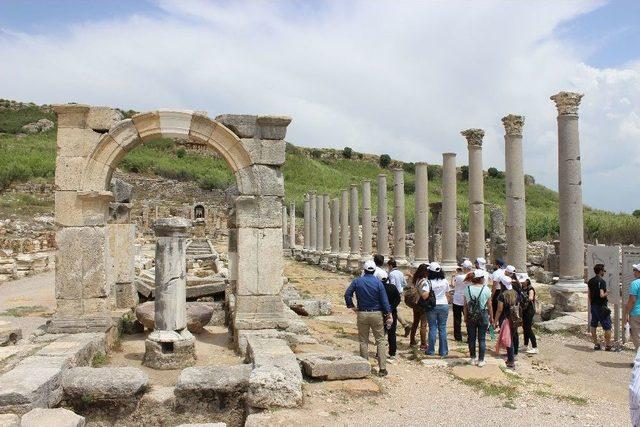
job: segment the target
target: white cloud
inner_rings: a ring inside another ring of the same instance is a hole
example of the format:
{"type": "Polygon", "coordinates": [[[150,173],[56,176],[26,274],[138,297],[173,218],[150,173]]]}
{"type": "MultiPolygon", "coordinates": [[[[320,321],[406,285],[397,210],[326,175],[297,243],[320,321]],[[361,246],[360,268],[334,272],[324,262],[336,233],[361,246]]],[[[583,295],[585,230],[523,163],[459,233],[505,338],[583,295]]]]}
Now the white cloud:
{"type": "Polygon", "coordinates": [[[525,114],[525,169],[541,182],[555,188],[557,179],[555,107],[548,97],[560,90],[577,90],[586,93],[580,110],[585,202],[596,207],[617,210],[639,209],[635,185],[640,155],[640,63],[631,63],[623,69],[596,69],[583,64],[584,50],[554,36],[554,28],[599,5],[594,2],[351,2],[232,2],[217,4],[201,1],[159,1],[162,12],[80,24],[63,33],[39,35],[0,32],[0,54],[5,63],[0,69],[0,87],[3,97],[47,103],[72,101],[144,109],[170,107],[208,110],[212,116],[221,113],[282,113],[294,116],[287,139],[299,145],[343,148],[348,145],[358,151],[389,154],[402,160],[441,163],[441,152],[458,151],[458,164],[466,163],[466,145],[459,131],[472,126],[485,128],[485,166],[504,167],[503,129],[499,118],[509,113],[525,114]]]}

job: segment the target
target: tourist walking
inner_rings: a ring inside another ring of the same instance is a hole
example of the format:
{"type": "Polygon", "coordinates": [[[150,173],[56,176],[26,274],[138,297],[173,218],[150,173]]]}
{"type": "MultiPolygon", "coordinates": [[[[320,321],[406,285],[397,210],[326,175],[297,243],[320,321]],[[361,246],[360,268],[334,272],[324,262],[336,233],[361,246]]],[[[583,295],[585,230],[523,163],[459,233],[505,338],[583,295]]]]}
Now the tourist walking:
{"type": "Polygon", "coordinates": [[[435,296],[435,306],[431,308],[426,308],[426,312],[429,326],[427,355],[434,355],[436,334],[438,337],[438,352],[441,357],[446,357],[448,354],[448,349],[446,325],[449,310],[450,286],[444,275],[441,266],[436,262],[432,262],[428,265],[427,274],[427,278],[422,280],[421,293],[422,300],[428,300],[432,292],[435,296]]]}
{"type": "Polygon", "coordinates": [[[413,321],[410,332],[410,346],[412,347],[417,345],[416,338],[416,333],[419,327],[420,331],[420,351],[427,351],[427,317],[425,309],[418,304],[418,299],[421,298],[421,290],[422,282],[428,275],[428,264],[420,264],[413,275],[411,285],[406,287],[404,292],[405,302],[413,311],[413,321]]]}
{"type": "Polygon", "coordinates": [[[528,277],[524,277],[524,281],[522,285],[522,295],[523,297],[520,306],[521,306],[524,338],[524,344],[527,354],[538,354],[537,341],[533,328],[534,319],[536,312],[536,292],[531,283],[531,281],[528,277]],[[531,347],[529,347],[529,343],[531,343],[531,347]]]}
{"type": "Polygon", "coordinates": [[[632,265],[634,277],[635,278],[630,285],[628,301],[624,311],[623,320],[623,325],[629,322],[631,339],[637,352],[640,345],[640,263],[632,265]]]}
{"type": "Polygon", "coordinates": [[[497,315],[494,319],[496,328],[500,328],[500,335],[497,348],[506,340],[508,344],[507,346],[507,357],[506,366],[511,369],[515,369],[515,342],[514,333],[520,325],[521,319],[519,312],[519,303],[517,293],[512,289],[501,292],[498,301],[498,308],[496,312],[497,315]]]}
{"type": "MultiPolygon", "coordinates": [[[[521,316],[522,312],[520,304],[523,298],[522,293],[522,288],[517,277],[517,273],[515,267],[511,265],[505,266],[504,274],[498,278],[501,284],[497,300],[499,301],[502,293],[506,291],[513,290],[516,294],[518,306],[514,308],[515,312],[521,316]]],[[[511,334],[513,342],[514,355],[517,356],[519,352],[519,328],[522,324],[521,320],[516,326],[512,326],[511,334]]]]}
{"type": "Polygon", "coordinates": [[[454,334],[454,339],[457,341],[462,341],[462,335],[461,326],[464,308],[466,290],[469,283],[467,280],[467,276],[473,269],[473,264],[468,260],[464,260],[460,266],[457,273],[454,277],[454,291],[452,303],[454,334]]]}
{"type": "Polygon", "coordinates": [[[608,295],[606,282],[603,277],[606,271],[604,264],[596,264],[594,267],[595,276],[588,280],[590,311],[591,316],[590,329],[595,352],[602,349],[597,337],[597,328],[599,324],[604,329],[605,351],[612,351],[611,340],[611,332],[612,326],[611,315],[611,311],[608,307],[608,295]]]}
{"type": "Polygon", "coordinates": [[[501,287],[500,277],[505,274],[505,269],[506,265],[502,259],[496,259],[495,264],[495,271],[491,274],[492,304],[494,312],[494,316],[497,309],[497,300],[500,293],[501,287]]]}
{"type": "Polygon", "coordinates": [[[373,261],[369,260],[364,263],[364,274],[351,282],[344,295],[346,306],[357,314],[357,325],[359,341],[360,356],[368,360],[369,356],[368,349],[370,330],[373,334],[377,349],[377,356],[380,376],[387,376],[386,363],[386,357],[387,345],[384,335],[385,324],[390,325],[392,321],[391,314],[391,309],[383,283],[374,275],[376,265],[373,261]],[[357,307],[353,303],[354,293],[356,297],[357,307]]]}
{"type": "Polygon", "coordinates": [[[381,280],[384,284],[387,280],[388,282],[388,275],[387,271],[383,268],[384,262],[384,256],[379,254],[375,254],[373,258],[376,268],[374,272],[374,277],[376,277],[381,280]]]}
{"type": "Polygon", "coordinates": [[[485,366],[486,338],[486,334],[488,326],[493,323],[493,315],[491,295],[490,289],[485,282],[485,278],[483,270],[478,269],[467,274],[465,278],[469,284],[466,288],[464,296],[464,316],[467,329],[469,351],[472,364],[481,367],[485,366]],[[476,358],[476,341],[478,346],[478,352],[476,358]]]}
{"type": "MultiPolygon", "coordinates": [[[[407,286],[407,282],[404,273],[398,269],[396,261],[392,257],[387,261],[388,275],[388,279],[390,283],[396,287],[400,295],[403,295],[405,287],[407,286]]],[[[401,324],[404,329],[404,337],[408,337],[410,333],[411,329],[411,325],[397,312],[397,322],[401,324]]]]}
{"type": "Polygon", "coordinates": [[[395,286],[388,281],[384,281],[384,286],[391,309],[392,322],[385,330],[387,335],[389,356],[389,361],[394,361],[396,356],[397,348],[396,330],[398,319],[398,315],[397,308],[401,300],[400,294],[395,286]]]}

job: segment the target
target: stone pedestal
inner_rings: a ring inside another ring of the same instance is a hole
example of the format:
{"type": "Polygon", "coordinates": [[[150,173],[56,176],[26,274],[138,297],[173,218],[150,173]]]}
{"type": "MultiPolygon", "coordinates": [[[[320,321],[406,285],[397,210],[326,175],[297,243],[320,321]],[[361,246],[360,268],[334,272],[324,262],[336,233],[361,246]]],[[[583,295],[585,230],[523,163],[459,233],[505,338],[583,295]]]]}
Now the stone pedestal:
{"type": "Polygon", "coordinates": [[[560,243],[559,252],[559,280],[550,290],[552,298],[557,310],[568,311],[579,311],[586,310],[587,299],[586,294],[588,288],[584,282],[584,234],[580,148],[578,126],[578,108],[583,94],[568,92],[561,92],[551,97],[556,104],[558,111],[558,173],[560,243]]]}
{"type": "Polygon", "coordinates": [[[428,225],[428,213],[429,209],[428,200],[428,170],[427,163],[421,162],[417,162],[415,170],[415,228],[414,241],[415,245],[414,254],[414,266],[424,263],[428,261],[429,234],[428,225]]]}
{"type": "Polygon", "coordinates": [[[192,365],[195,361],[195,340],[187,329],[186,308],[186,240],[191,221],[181,218],[172,217],[157,220],[154,225],[154,229],[157,240],[156,247],[155,288],[155,331],[149,335],[145,343],[145,352],[143,364],[155,369],[177,369],[192,365]]]}
{"type": "Polygon", "coordinates": [[[378,199],[377,212],[377,253],[387,257],[389,254],[388,227],[387,202],[387,178],[385,174],[379,174],[377,180],[377,186],[378,190],[377,195],[378,199]]]}
{"type": "Polygon", "coordinates": [[[393,219],[394,243],[394,257],[399,265],[406,263],[406,237],[405,214],[404,174],[404,170],[399,168],[394,170],[394,215],[393,219]]]}
{"type": "Polygon", "coordinates": [[[363,190],[362,199],[363,210],[362,217],[362,255],[363,259],[370,259],[372,252],[372,226],[371,203],[371,182],[368,180],[364,180],[362,186],[362,192],[363,190]]]}
{"type": "Polygon", "coordinates": [[[485,132],[481,129],[468,129],[460,133],[467,139],[469,155],[468,178],[469,194],[468,192],[469,204],[469,258],[474,259],[480,257],[485,257],[485,238],[484,215],[484,192],[483,177],[482,154],[482,139],[485,132]]]}
{"type": "Polygon", "coordinates": [[[456,153],[443,153],[442,192],[442,209],[441,213],[442,223],[442,266],[445,271],[455,271],[457,264],[456,250],[457,246],[457,232],[456,228],[457,218],[457,184],[456,153]]]}

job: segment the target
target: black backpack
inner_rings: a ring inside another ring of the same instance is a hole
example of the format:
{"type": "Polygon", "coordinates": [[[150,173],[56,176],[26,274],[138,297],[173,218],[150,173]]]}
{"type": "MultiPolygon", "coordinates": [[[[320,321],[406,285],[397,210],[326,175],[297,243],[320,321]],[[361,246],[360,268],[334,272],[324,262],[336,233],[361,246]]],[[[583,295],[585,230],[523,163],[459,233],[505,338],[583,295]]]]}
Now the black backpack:
{"type": "Polygon", "coordinates": [[[477,297],[473,297],[470,292],[470,287],[466,287],[469,295],[468,312],[468,319],[469,323],[476,324],[480,324],[482,321],[482,311],[486,309],[486,305],[484,308],[480,306],[480,297],[486,287],[485,283],[477,297]]]}
{"type": "Polygon", "coordinates": [[[417,305],[426,310],[430,310],[436,307],[436,298],[430,280],[426,279],[429,285],[429,295],[427,299],[422,298],[420,294],[421,294],[421,289],[419,292],[419,296],[417,301],[417,305]]]}

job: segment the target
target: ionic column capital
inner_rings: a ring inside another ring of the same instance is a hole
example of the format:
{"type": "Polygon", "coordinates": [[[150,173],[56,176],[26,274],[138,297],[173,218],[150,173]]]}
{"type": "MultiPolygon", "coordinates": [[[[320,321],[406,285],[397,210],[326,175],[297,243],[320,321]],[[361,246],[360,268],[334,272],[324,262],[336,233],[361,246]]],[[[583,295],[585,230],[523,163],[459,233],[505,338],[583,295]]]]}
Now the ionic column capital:
{"type": "Polygon", "coordinates": [[[562,91],[550,97],[550,99],[554,101],[558,110],[558,115],[578,115],[578,108],[580,104],[581,100],[584,94],[573,92],[562,91]]]}
{"type": "Polygon", "coordinates": [[[502,118],[502,122],[504,126],[506,135],[513,136],[522,137],[522,131],[524,124],[525,119],[524,116],[510,114],[502,118]]]}
{"type": "Polygon", "coordinates": [[[482,147],[482,140],[484,136],[484,130],[476,128],[472,128],[465,130],[461,131],[461,135],[463,135],[467,140],[468,146],[473,146],[482,147]]]}

